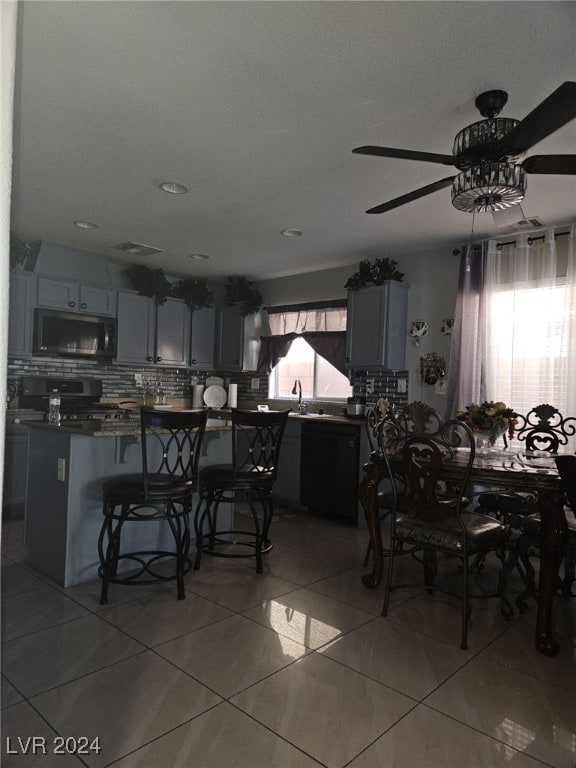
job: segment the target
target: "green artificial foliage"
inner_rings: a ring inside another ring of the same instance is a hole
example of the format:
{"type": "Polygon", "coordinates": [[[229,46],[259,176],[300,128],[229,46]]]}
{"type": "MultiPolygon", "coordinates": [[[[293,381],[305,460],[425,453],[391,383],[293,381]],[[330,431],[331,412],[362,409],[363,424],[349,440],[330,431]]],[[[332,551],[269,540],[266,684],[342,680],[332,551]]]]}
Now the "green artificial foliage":
{"type": "Polygon", "coordinates": [[[145,266],[133,264],[124,269],[124,274],[127,276],[135,290],[141,295],[155,299],[156,303],[160,304],[164,304],[169,296],[173,295],[174,288],[165,276],[164,272],[161,268],[155,269],[151,269],[145,266]]]}
{"type": "Polygon", "coordinates": [[[19,265],[25,268],[27,267],[32,271],[35,265],[41,245],[41,240],[25,241],[15,237],[11,232],[10,235],[10,251],[9,255],[10,261],[10,269],[19,265]]]}
{"type": "Polygon", "coordinates": [[[360,262],[358,271],[349,278],[344,287],[349,290],[357,290],[369,285],[382,285],[385,281],[390,280],[402,281],[404,274],[400,272],[396,269],[397,265],[396,261],[387,257],[380,259],[376,259],[373,263],[368,260],[364,260],[360,262]]]}
{"type": "Polygon", "coordinates": [[[226,287],[226,300],[228,305],[241,304],[241,311],[243,315],[249,315],[258,311],[263,303],[263,299],[259,290],[253,286],[253,284],[244,277],[238,277],[228,276],[226,287]]]}
{"type": "Polygon", "coordinates": [[[174,288],[174,296],[183,300],[192,311],[206,307],[213,306],[214,292],[208,289],[206,278],[185,278],[178,281],[174,288]]]}

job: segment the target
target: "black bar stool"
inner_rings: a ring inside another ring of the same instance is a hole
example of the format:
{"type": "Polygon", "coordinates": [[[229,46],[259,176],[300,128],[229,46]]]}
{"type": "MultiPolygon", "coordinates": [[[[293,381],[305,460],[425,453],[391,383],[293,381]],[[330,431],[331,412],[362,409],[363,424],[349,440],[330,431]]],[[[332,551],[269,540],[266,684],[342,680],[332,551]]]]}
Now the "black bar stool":
{"type": "Polygon", "coordinates": [[[272,492],[277,473],[280,448],[288,416],[290,410],[265,412],[232,410],[232,464],[211,465],[200,472],[199,481],[200,498],[196,509],[194,523],[197,550],[194,570],[199,568],[203,553],[223,557],[255,557],[257,574],[262,572],[262,554],[270,550],[272,545],[268,535],[273,512],[272,492]],[[232,502],[246,499],[253,518],[254,530],[218,530],[218,507],[221,502],[232,502]],[[234,535],[244,535],[248,540],[234,541],[234,535]],[[244,548],[248,547],[250,551],[229,551],[237,546],[244,548]],[[257,504],[261,506],[261,521],[258,514],[257,504]]]}
{"type": "Polygon", "coordinates": [[[108,603],[109,583],[129,584],[148,584],[158,580],[164,581],[177,580],[178,599],[185,599],[184,575],[191,570],[189,516],[192,509],[192,494],[196,486],[199,456],[206,425],[208,411],[159,411],[152,409],[141,409],[142,473],[119,476],[106,481],[103,486],[103,508],[104,520],[99,537],[98,548],[101,564],[98,572],[102,582],[100,604],[108,603]],[[122,551],[121,536],[124,525],[128,523],[157,523],[164,521],[170,529],[175,545],[169,550],[122,551]],[[155,565],[169,558],[175,559],[175,570],[172,574],[155,570],[155,565]],[[118,574],[118,566],[121,561],[133,561],[137,569],[118,574]]]}

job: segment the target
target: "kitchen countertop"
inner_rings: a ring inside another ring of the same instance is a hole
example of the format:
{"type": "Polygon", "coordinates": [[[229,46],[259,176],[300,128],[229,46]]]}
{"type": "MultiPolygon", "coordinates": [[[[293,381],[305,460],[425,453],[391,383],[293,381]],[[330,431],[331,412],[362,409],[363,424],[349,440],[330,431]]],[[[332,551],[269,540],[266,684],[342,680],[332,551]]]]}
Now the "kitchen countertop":
{"type": "MultiPolygon", "coordinates": [[[[61,422],[60,426],[44,421],[29,421],[23,420],[22,424],[31,428],[70,434],[77,434],[92,437],[117,437],[140,436],[140,422],[136,419],[128,421],[116,420],[107,421],[93,420],[72,420],[61,422]]],[[[231,427],[228,421],[213,419],[208,419],[206,432],[230,431],[231,427]]]]}

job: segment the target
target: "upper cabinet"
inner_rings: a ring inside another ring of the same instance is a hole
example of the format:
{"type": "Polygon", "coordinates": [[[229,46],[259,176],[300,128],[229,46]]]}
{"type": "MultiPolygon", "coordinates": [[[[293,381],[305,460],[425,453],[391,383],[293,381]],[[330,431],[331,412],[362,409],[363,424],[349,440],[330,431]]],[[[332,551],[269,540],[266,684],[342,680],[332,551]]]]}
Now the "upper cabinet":
{"type": "Polygon", "coordinates": [[[38,281],[37,306],[68,311],[107,316],[116,316],[117,310],[117,294],[115,290],[93,286],[87,286],[74,282],[39,276],[38,281]]]}
{"type": "Polygon", "coordinates": [[[216,353],[215,368],[220,369],[234,371],[242,370],[243,346],[243,319],[239,305],[218,307],[217,314],[216,339],[216,353]]]}
{"type": "Polygon", "coordinates": [[[156,304],[154,300],[130,291],[118,291],[118,322],[117,361],[142,365],[158,365],[178,367],[185,367],[189,366],[190,342],[190,310],[182,300],[169,298],[164,304],[156,304]]]}
{"type": "Polygon", "coordinates": [[[36,278],[32,274],[23,272],[12,272],[10,276],[10,297],[8,331],[8,356],[30,356],[32,352],[33,310],[36,300],[36,278]]]}
{"type": "Polygon", "coordinates": [[[200,309],[194,310],[192,314],[190,356],[190,367],[199,370],[209,371],[214,368],[215,346],[216,312],[215,307],[207,307],[200,309]]]}
{"type": "Polygon", "coordinates": [[[260,348],[260,339],[263,323],[261,311],[242,317],[240,305],[234,305],[218,308],[217,313],[216,336],[216,356],[215,367],[220,370],[237,371],[256,371],[260,348]]]}
{"type": "Polygon", "coordinates": [[[403,370],[405,366],[405,360],[407,325],[407,299],[408,285],[391,279],[380,286],[372,286],[348,293],[346,364],[350,368],[370,368],[375,367],[388,369],[403,370]]]}

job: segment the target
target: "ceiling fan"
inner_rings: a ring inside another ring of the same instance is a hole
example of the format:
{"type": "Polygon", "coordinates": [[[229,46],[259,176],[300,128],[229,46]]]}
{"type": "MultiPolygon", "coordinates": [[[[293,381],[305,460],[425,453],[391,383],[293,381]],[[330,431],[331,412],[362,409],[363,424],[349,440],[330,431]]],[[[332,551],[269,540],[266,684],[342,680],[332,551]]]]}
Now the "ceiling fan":
{"type": "Polygon", "coordinates": [[[368,145],[352,149],[353,153],[438,163],[456,167],[460,172],[367,210],[368,214],[383,213],[430,194],[448,186],[452,186],[452,203],[457,209],[467,212],[498,211],[520,203],[526,190],[526,174],[576,175],[576,155],[534,155],[519,162],[519,156],[536,144],[576,117],[576,82],[566,81],[521,121],[511,118],[497,117],[509,98],[503,90],[493,90],[480,94],[474,102],[484,119],[466,127],[455,136],[452,155],[431,153],[368,145]]]}

